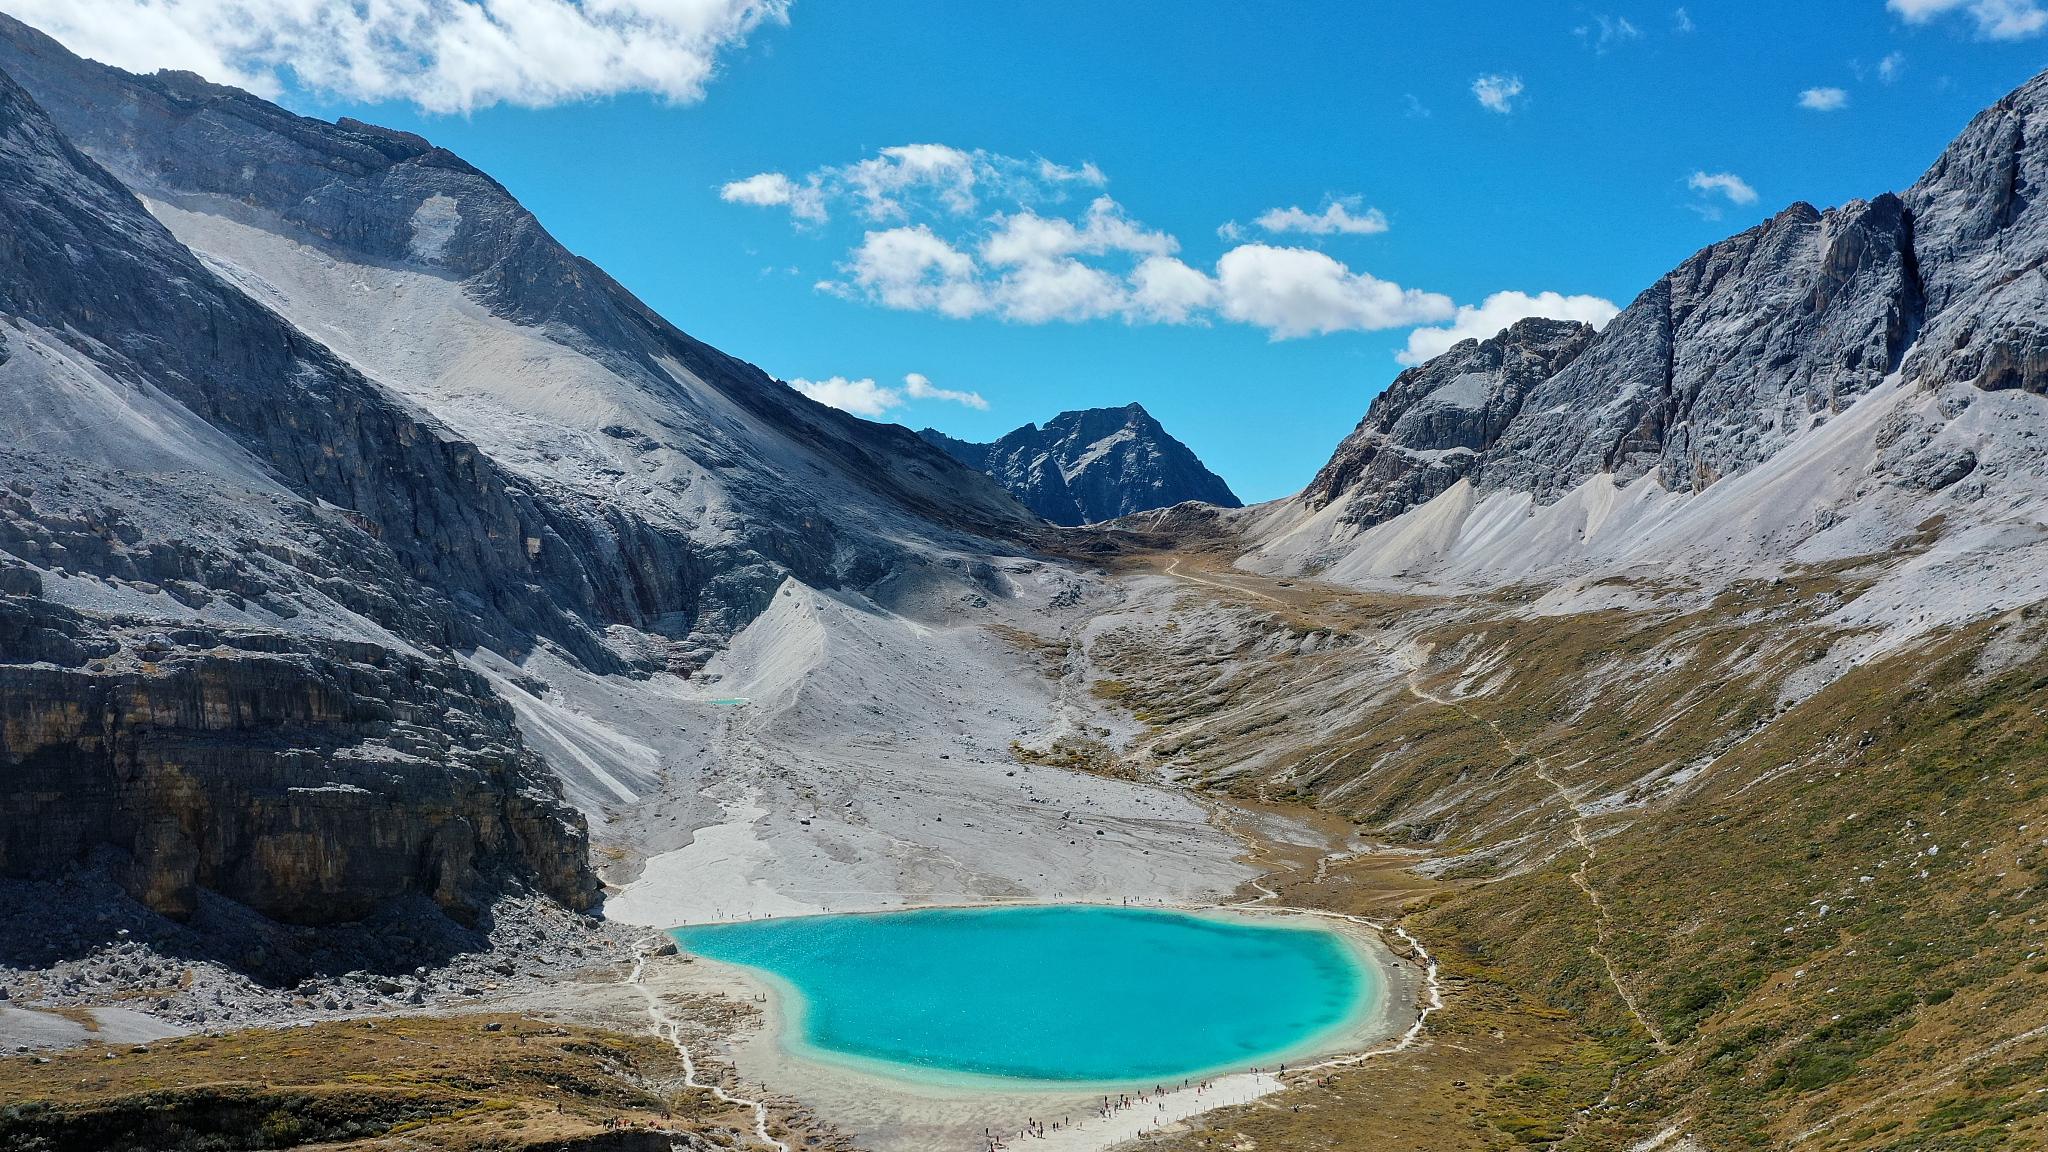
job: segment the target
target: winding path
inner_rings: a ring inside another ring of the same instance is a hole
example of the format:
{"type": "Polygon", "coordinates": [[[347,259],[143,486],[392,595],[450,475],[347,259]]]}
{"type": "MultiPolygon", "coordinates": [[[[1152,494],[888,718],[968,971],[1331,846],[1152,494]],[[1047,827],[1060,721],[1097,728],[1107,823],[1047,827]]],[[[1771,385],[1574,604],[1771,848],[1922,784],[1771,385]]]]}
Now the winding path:
{"type": "Polygon", "coordinates": [[[1598,851],[1585,831],[1590,814],[1548,768],[1542,757],[1519,747],[1492,718],[1476,714],[1455,699],[1442,697],[1422,687],[1416,679],[1421,667],[1411,664],[1404,677],[1407,690],[1416,698],[1457,711],[1461,716],[1484,723],[1511,758],[1528,757],[1535,775],[1553,790],[1559,800],[1574,814],[1569,834],[1583,855],[1579,866],[1569,875],[1572,882],[1581,891],[1596,913],[1596,943],[1587,945],[1588,952],[1601,963],[1609,981],[1622,1003],[1661,1054],[1671,1049],[1659,1028],[1643,1013],[1605,948],[1612,938],[1612,918],[1601,895],[1590,881],[1589,872],[1598,851]]]}
{"type": "Polygon", "coordinates": [[[1179,567],[1181,561],[1179,557],[1174,557],[1163,572],[1168,575],[1181,580],[1240,595],[1251,596],[1284,606],[1286,602],[1279,598],[1257,590],[1180,572],[1179,567]]]}
{"type": "Polygon", "coordinates": [[[686,1087],[709,1090],[719,1101],[736,1106],[751,1108],[755,1119],[754,1134],[758,1141],[782,1152],[790,1152],[788,1145],[772,1136],[768,1130],[768,1109],[761,1101],[731,1095],[721,1085],[701,1083],[697,1078],[697,1066],[692,1054],[680,1038],[680,1024],[662,1004],[660,999],[644,979],[646,962],[650,954],[647,945],[662,938],[659,933],[638,940],[634,946],[635,962],[627,981],[641,991],[647,1002],[647,1012],[654,1025],[654,1032],[671,1044],[684,1064],[686,1087]]]}
{"type": "MultiPolygon", "coordinates": [[[[1603,898],[1590,881],[1590,870],[1598,851],[1585,830],[1590,814],[1548,768],[1541,756],[1527,754],[1535,773],[1573,814],[1570,834],[1583,859],[1569,877],[1595,911],[1597,942],[1588,946],[1588,952],[1599,961],[1619,999],[1660,1054],[1671,1049],[1661,1031],[1641,1009],[1607,950],[1613,934],[1612,917],[1603,898]]],[[[1406,668],[1405,683],[1408,691],[1417,698],[1457,711],[1468,719],[1484,723],[1511,757],[1523,757],[1524,751],[1511,740],[1496,721],[1474,713],[1457,700],[1437,696],[1418,683],[1419,665],[1406,668]]],[[[1181,558],[1175,557],[1166,565],[1165,574],[1184,581],[1277,604],[1285,602],[1264,592],[1180,572],[1181,558]]],[[[1278,898],[1276,893],[1257,881],[1252,883],[1262,894],[1256,903],[1278,898]]],[[[1243,837],[1236,827],[1223,820],[1227,831],[1243,837]]]]}

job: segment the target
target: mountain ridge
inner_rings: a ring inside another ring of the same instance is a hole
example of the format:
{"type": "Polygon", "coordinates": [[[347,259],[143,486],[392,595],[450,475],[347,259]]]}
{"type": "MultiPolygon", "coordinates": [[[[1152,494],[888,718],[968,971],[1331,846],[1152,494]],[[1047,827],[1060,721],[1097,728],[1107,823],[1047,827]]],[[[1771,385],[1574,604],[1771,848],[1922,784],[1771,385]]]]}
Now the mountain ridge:
{"type": "Polygon", "coordinates": [[[0,810],[0,865],[11,875],[46,875],[112,847],[130,891],[161,913],[189,916],[205,887],[281,918],[323,923],[414,891],[472,919],[506,881],[533,883],[572,908],[596,900],[583,822],[518,735],[509,709],[444,651],[522,621],[550,630],[544,611],[522,618],[478,601],[466,616],[415,582],[418,574],[502,569],[517,544],[476,544],[452,556],[423,552],[395,525],[517,513],[502,480],[464,457],[464,446],[376,398],[359,376],[215,279],[114,180],[67,143],[22,88],[0,72],[0,308],[15,325],[0,392],[10,428],[8,487],[0,505],[6,645],[0,648],[10,795],[35,800],[0,810]],[[320,805],[299,807],[293,789],[333,785],[320,805]],[[159,598],[182,629],[135,611],[159,598]],[[194,523],[188,498],[210,503],[209,525],[194,523]],[[177,339],[196,330],[212,337],[198,346],[177,339]]]}
{"type": "Polygon", "coordinates": [[[7,490],[0,498],[0,578],[14,632],[72,639],[0,650],[10,709],[83,721],[10,724],[0,770],[51,784],[38,806],[0,811],[0,870],[46,877],[115,851],[123,885],[160,912],[187,916],[208,889],[285,920],[319,924],[422,891],[451,913],[476,917],[503,891],[536,887],[572,909],[598,900],[587,830],[634,790],[617,775],[615,746],[577,747],[573,729],[530,727],[541,686],[515,667],[538,656],[617,682],[696,671],[794,578],[886,602],[968,602],[1007,591],[989,555],[1024,550],[1043,527],[991,481],[903,430],[854,420],[673,329],[608,277],[566,251],[491,178],[412,134],[310,120],[184,73],[138,77],[78,58],[26,26],[0,15],[0,249],[7,490]],[[178,690],[205,701],[193,712],[159,711],[158,737],[106,746],[95,733],[141,713],[133,700],[178,690]],[[43,767],[64,756],[108,770],[54,778],[43,767]],[[293,691],[323,702],[309,716],[293,708],[293,691]],[[176,803],[164,799],[182,765],[188,780],[176,803]]]}
{"type": "Polygon", "coordinates": [[[1137,402],[1128,405],[1067,411],[1040,425],[1030,422],[992,442],[981,444],[956,439],[928,426],[917,434],[968,466],[988,473],[1034,512],[1053,523],[1069,527],[1101,522],[1192,501],[1236,509],[1242,505],[1230,488],[1137,402]]]}
{"type": "MultiPolygon", "coordinates": [[[[1973,118],[1912,187],[1824,210],[1800,202],[1697,252],[1657,279],[1596,334],[1579,340],[1551,322],[1525,322],[1483,341],[1465,343],[1397,377],[1303,493],[1238,515],[1247,567],[1368,584],[1397,581],[1467,587],[1638,570],[1722,579],[1800,559],[1880,553],[1940,515],[1957,546],[2018,560],[2019,553],[1985,543],[2007,527],[2032,525],[2047,485],[2034,444],[2043,419],[2035,404],[2009,399],[2048,388],[2040,286],[2023,270],[2048,249],[2048,225],[2028,193],[2048,178],[2048,74],[2033,78],[1973,118]]],[[[1960,582],[1962,565],[1925,576],[1960,582]]]]}
{"type": "Polygon", "coordinates": [[[825,586],[873,579],[880,566],[869,551],[900,529],[834,531],[854,521],[911,517],[960,534],[1019,540],[1034,528],[997,490],[904,430],[862,421],[803,398],[759,370],[676,330],[595,266],[563,249],[494,179],[415,135],[296,116],[250,95],[179,72],[140,77],[75,57],[40,32],[0,15],[0,65],[24,83],[70,140],[145,197],[219,271],[375,380],[502,459],[603,536],[620,537],[620,570],[591,582],[617,590],[594,617],[677,640],[681,660],[698,660],[765,605],[777,569],[825,586]],[[330,298],[294,298],[321,261],[388,274],[391,286],[460,288],[441,297],[459,354],[393,347],[330,298]],[[530,378],[508,363],[481,364],[481,342],[518,335],[553,379],[530,378]],[[626,505],[603,474],[622,472],[647,498],[626,505]],[[846,498],[828,511],[809,472],[816,469],[846,498]],[[531,446],[547,422],[572,424],[536,454],[531,446]],[[754,513],[738,523],[716,523],[727,499],[754,513]],[[555,403],[566,372],[585,403],[555,403]],[[675,537],[671,545],[641,545],[624,538],[650,533],[675,537]],[[707,501],[677,488],[726,489],[707,501]],[[663,555],[658,565],[634,561],[636,551],[663,555]],[[502,380],[488,397],[478,374],[502,380]]]}

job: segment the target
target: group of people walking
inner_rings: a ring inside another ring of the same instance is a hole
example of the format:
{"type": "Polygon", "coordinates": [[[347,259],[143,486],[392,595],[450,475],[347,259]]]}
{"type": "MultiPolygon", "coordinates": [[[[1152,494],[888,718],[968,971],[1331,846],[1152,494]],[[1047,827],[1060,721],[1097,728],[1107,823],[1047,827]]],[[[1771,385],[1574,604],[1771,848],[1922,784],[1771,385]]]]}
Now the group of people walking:
{"type": "MultiPolygon", "coordinates": [[[[1164,1097],[1171,1091],[1193,1091],[1199,1095],[1213,1089],[1213,1081],[1185,1079],[1177,1089],[1157,1084],[1149,1094],[1141,1090],[1134,1098],[1131,1094],[1104,1095],[1094,1109],[1095,1118],[1106,1119],[1148,1102],[1154,1103],[1156,1111],[1164,1112],[1166,1108],[1164,1097]]],[[[1044,1123],[1032,1117],[1018,1134],[1017,1139],[1045,1139],[1049,1133],[1071,1125],[1071,1118],[1044,1123]]],[[[986,1152],[999,1152],[1010,1147],[1005,1138],[995,1135],[990,1129],[984,1128],[986,1152]]],[[[1281,1064],[1277,1070],[1284,1074],[1287,1065],[1281,1064]]],[[[1255,1074],[1261,1070],[1255,1066],[1251,1071],[1255,1074]]]]}

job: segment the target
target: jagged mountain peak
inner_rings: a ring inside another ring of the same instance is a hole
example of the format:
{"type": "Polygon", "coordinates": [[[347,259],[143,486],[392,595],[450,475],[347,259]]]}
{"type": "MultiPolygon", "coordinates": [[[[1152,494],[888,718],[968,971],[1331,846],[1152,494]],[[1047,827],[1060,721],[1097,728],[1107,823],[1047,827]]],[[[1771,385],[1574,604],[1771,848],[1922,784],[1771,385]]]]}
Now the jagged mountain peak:
{"type": "Polygon", "coordinates": [[[918,434],[967,465],[990,473],[1033,511],[1054,523],[1075,527],[1193,500],[1233,508],[1242,505],[1221,478],[1210,472],[1184,444],[1169,434],[1139,403],[1066,411],[1040,425],[1030,422],[989,444],[967,443],[928,427],[918,434]]]}
{"type": "Polygon", "coordinates": [[[1251,522],[1255,565],[1380,577],[1527,580],[1599,564],[1707,565],[1740,572],[1755,564],[1885,553],[1929,523],[1963,535],[2017,518],[2030,524],[2048,483],[2038,445],[2048,421],[2048,282],[2034,272],[2048,260],[2048,218],[2033,210],[2034,191],[2048,185],[2048,72],[1977,116],[1912,187],[1822,209],[1801,201],[1691,255],[1647,288],[1599,332],[1547,345],[1526,328],[1456,348],[1395,380],[1303,494],[1251,522]],[[1547,350],[1505,369],[1505,352],[1547,350]]]}
{"type": "Polygon", "coordinates": [[[1466,339],[1424,364],[1404,370],[1370,405],[1366,415],[1306,488],[1301,499],[1320,509],[1363,487],[1373,494],[1354,508],[1355,523],[1374,524],[1448,488],[1480,462],[1484,453],[1495,445],[1533,387],[1567,365],[1593,342],[1596,330],[1582,322],[1528,318],[1487,339],[1466,339]]]}
{"type": "Polygon", "coordinates": [[[503,679],[535,659],[596,685],[697,670],[796,582],[883,607],[911,602],[937,613],[1011,592],[989,558],[1013,555],[1043,528],[997,485],[903,429],[869,424],[800,397],[755,368],[686,336],[553,238],[498,182],[423,139],[350,121],[328,125],[181,72],[140,77],[82,59],[25,26],[0,16],[0,635],[0,726],[27,739],[0,749],[17,803],[0,802],[0,875],[42,875],[113,848],[131,893],[181,916],[207,888],[277,916],[312,922],[423,894],[452,911],[474,914],[507,884],[535,887],[580,908],[595,899],[584,817],[636,797],[616,774],[519,728],[537,696],[503,679]]]}
{"type": "Polygon", "coordinates": [[[175,236],[228,279],[385,390],[432,417],[518,479],[520,489],[586,523],[631,570],[583,587],[610,604],[593,624],[622,624],[684,645],[673,659],[697,660],[759,612],[785,574],[818,586],[863,586],[884,575],[914,537],[948,550],[991,538],[1021,541],[1035,524],[1000,488],[903,428],[868,423],[805,399],[757,368],[682,333],[594,265],[568,251],[498,181],[421,137],[348,120],[331,123],[296,115],[256,97],[177,72],[142,77],[76,57],[47,36],[0,16],[0,66],[18,79],[71,141],[135,192],[175,236]],[[365,291],[340,291],[346,268],[365,291]]]}
{"type": "Polygon", "coordinates": [[[1922,314],[1910,216],[1901,197],[1888,193],[1825,210],[1797,201],[1748,229],[1702,248],[1644,291],[1601,331],[1568,321],[1524,320],[1486,341],[1466,341],[1396,379],[1301,497],[1318,509],[1365,487],[1346,522],[1368,527],[1425,501],[1468,475],[1483,487],[1528,489],[1542,501],[1554,500],[1593,474],[1608,473],[1624,483],[1650,472],[1672,490],[1695,490],[1761,462],[1796,432],[1850,404],[1897,368],[1922,314]],[[1480,416],[1463,421],[1427,417],[1433,393],[1453,385],[1480,416]],[[1388,446],[1407,455],[1407,465],[1369,467],[1388,446]],[[1494,377],[1482,396],[1471,373],[1494,377]]]}

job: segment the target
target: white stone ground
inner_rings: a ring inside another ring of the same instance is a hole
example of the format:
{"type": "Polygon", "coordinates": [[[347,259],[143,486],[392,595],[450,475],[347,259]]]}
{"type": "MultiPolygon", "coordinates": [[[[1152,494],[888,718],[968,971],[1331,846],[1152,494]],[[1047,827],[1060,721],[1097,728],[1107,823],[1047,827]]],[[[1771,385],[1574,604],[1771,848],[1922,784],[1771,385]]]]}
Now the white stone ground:
{"type": "MultiPolygon", "coordinates": [[[[1019,762],[1012,744],[1043,748],[1060,736],[1087,736],[1119,745],[1136,731],[1129,718],[1106,711],[1087,690],[1084,657],[1061,655],[1060,639],[1129,595],[1129,587],[1030,561],[1012,561],[1003,573],[1012,594],[981,605],[911,603],[891,612],[858,596],[786,583],[770,607],[697,677],[626,681],[588,677],[542,652],[516,669],[479,654],[476,662],[518,707],[526,736],[549,755],[588,814],[616,891],[607,901],[608,918],[656,928],[753,916],[873,910],[919,905],[1068,899],[1198,905],[1221,902],[1257,873],[1238,858],[1243,847],[1182,791],[1019,762]],[[1034,633],[1051,645],[1023,645],[990,626],[1034,633]]],[[[1011,1145],[1098,1150],[1201,1112],[1279,1090],[1271,1075],[1225,1075],[1203,1091],[1174,1092],[1098,1117],[1088,1094],[912,1087],[790,1056],[777,1041],[773,1023],[731,1049],[742,1088],[798,1098],[872,1147],[909,1151],[974,1147],[982,1128],[1012,1133],[1011,1145]],[[1042,1139],[1014,1136],[1032,1116],[1078,1121],[1042,1139]]],[[[644,977],[658,989],[717,990],[716,965],[649,964],[644,977]]],[[[758,991],[737,985],[725,991],[753,1002],[758,991]]],[[[1375,1019],[1373,1038],[1403,1028],[1375,1019]]]]}
{"type": "Polygon", "coordinates": [[[1240,847],[1178,790],[1018,762],[1012,743],[1042,746],[1061,734],[1118,735],[1085,691],[1056,677],[1027,650],[981,625],[1009,621],[1053,631],[1059,620],[1033,582],[1048,570],[1020,564],[1016,598],[977,619],[920,618],[886,611],[857,596],[786,583],[770,608],[696,679],[625,682],[577,676],[562,666],[530,661],[526,671],[549,679],[550,692],[534,698],[501,675],[501,688],[520,705],[523,728],[564,770],[603,841],[626,851],[606,874],[622,887],[606,904],[609,918],[654,927],[749,917],[1020,898],[1197,903],[1222,899],[1255,872],[1235,859],[1240,847]]]}

